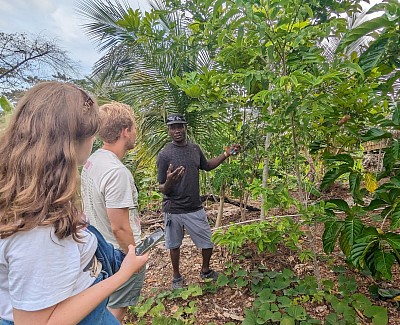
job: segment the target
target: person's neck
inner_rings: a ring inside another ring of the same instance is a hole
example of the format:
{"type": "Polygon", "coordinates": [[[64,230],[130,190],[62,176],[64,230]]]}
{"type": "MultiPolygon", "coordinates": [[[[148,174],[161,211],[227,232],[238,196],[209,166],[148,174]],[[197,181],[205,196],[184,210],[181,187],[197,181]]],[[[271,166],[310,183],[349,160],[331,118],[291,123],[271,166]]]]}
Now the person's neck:
{"type": "Polygon", "coordinates": [[[110,151],[114,153],[118,158],[121,162],[126,152],[125,145],[122,143],[117,142],[112,144],[106,143],[104,143],[102,149],[110,151]]]}
{"type": "Polygon", "coordinates": [[[184,141],[175,142],[177,141],[172,141],[173,144],[177,146],[181,146],[182,147],[187,145],[187,140],[182,140],[184,141]]]}

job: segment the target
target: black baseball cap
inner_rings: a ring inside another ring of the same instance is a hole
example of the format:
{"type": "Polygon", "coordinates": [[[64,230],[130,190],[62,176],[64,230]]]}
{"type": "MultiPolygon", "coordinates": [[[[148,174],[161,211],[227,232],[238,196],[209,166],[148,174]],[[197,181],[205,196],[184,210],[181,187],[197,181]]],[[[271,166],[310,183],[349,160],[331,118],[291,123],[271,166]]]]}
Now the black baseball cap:
{"type": "Polygon", "coordinates": [[[187,124],[187,123],[183,115],[179,114],[172,114],[167,117],[166,122],[167,125],[178,124],[187,124]]]}

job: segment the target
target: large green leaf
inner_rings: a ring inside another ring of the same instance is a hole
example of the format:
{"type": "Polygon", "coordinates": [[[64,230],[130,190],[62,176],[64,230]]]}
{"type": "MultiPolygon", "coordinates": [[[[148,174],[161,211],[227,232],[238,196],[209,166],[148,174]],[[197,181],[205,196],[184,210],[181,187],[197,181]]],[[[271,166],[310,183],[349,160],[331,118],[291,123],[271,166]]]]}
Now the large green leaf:
{"type": "Polygon", "coordinates": [[[400,143],[398,139],[393,139],[391,143],[390,147],[389,147],[385,149],[385,153],[383,161],[383,165],[387,171],[391,171],[391,170],[394,165],[400,158],[400,143]]]}
{"type": "Polygon", "coordinates": [[[383,201],[385,200],[377,199],[373,199],[368,206],[364,207],[364,210],[369,211],[371,211],[382,207],[387,205],[387,202],[383,201]]]}
{"type": "Polygon", "coordinates": [[[386,138],[392,138],[392,134],[389,132],[385,131],[381,129],[375,128],[370,128],[366,133],[361,136],[361,140],[365,142],[368,141],[378,140],[386,138]]]}
{"type": "Polygon", "coordinates": [[[350,191],[352,195],[355,202],[361,204],[363,203],[362,198],[362,196],[360,192],[360,186],[362,178],[362,177],[361,173],[355,171],[351,171],[349,175],[349,179],[350,191]]]}
{"type": "Polygon", "coordinates": [[[339,154],[335,155],[329,155],[324,157],[324,160],[328,163],[333,164],[331,163],[341,162],[345,162],[349,167],[353,167],[354,165],[354,159],[348,154],[339,154]]]}
{"type": "Polygon", "coordinates": [[[385,279],[389,280],[392,278],[392,274],[391,270],[393,265],[395,261],[395,256],[391,253],[386,252],[383,250],[376,250],[374,253],[374,258],[375,268],[378,273],[385,279]]]}
{"type": "Polygon", "coordinates": [[[400,234],[389,232],[387,233],[386,233],[384,238],[393,249],[400,250],[400,234]]]}
{"type": "Polygon", "coordinates": [[[370,45],[368,49],[360,55],[359,64],[359,65],[363,70],[364,72],[368,72],[370,71],[377,66],[381,59],[384,55],[386,51],[385,47],[389,40],[389,38],[380,38],[376,41],[371,45],[370,45]]]}
{"type": "Polygon", "coordinates": [[[391,216],[391,223],[390,225],[391,229],[399,229],[400,227],[400,205],[398,202],[396,206],[393,210],[391,216]]]}
{"type": "Polygon", "coordinates": [[[350,211],[350,208],[348,204],[345,200],[341,199],[332,199],[330,200],[326,200],[325,203],[325,209],[330,209],[342,211],[347,213],[347,215],[350,211]]]}
{"type": "Polygon", "coordinates": [[[339,220],[335,220],[337,221],[330,221],[325,223],[325,227],[324,232],[322,237],[323,245],[324,252],[328,254],[332,253],[341,231],[344,225],[344,222],[339,220]]]}
{"type": "Polygon", "coordinates": [[[391,23],[385,15],[374,18],[363,23],[357,27],[349,31],[341,41],[337,49],[336,53],[340,53],[347,46],[351,44],[362,37],[367,36],[372,32],[385,27],[391,26],[391,23]]]}
{"type": "Polygon", "coordinates": [[[357,243],[353,245],[351,251],[350,256],[349,256],[351,261],[355,267],[359,267],[361,257],[366,250],[366,248],[372,243],[362,242],[361,243],[357,243]]]}
{"type": "Polygon", "coordinates": [[[335,182],[335,180],[339,178],[343,174],[351,172],[353,170],[346,164],[337,167],[330,170],[325,174],[321,183],[321,189],[326,189],[335,182]]]}
{"type": "Polygon", "coordinates": [[[364,229],[364,226],[360,219],[355,217],[347,217],[344,222],[343,230],[342,231],[339,240],[339,244],[342,251],[346,256],[350,256],[351,250],[352,247],[355,242],[356,238],[361,234],[363,229],[364,229]]]}

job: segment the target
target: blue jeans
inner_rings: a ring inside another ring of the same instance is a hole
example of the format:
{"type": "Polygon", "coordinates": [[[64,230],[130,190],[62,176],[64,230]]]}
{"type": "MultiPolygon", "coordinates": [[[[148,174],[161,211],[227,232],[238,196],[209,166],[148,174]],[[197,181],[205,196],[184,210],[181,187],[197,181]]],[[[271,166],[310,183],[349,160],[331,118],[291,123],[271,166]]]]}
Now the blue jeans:
{"type": "MultiPolygon", "coordinates": [[[[98,242],[98,246],[95,253],[96,257],[102,264],[102,270],[101,272],[92,285],[93,285],[112,275],[118,271],[125,255],[122,251],[114,248],[112,244],[108,243],[95,227],[90,225],[87,229],[97,237],[98,242]]],[[[119,321],[107,310],[107,305],[109,298],[107,298],[100,304],[77,325],[120,325],[119,321]]],[[[14,322],[6,320],[0,320],[0,325],[14,325],[14,322]]]]}

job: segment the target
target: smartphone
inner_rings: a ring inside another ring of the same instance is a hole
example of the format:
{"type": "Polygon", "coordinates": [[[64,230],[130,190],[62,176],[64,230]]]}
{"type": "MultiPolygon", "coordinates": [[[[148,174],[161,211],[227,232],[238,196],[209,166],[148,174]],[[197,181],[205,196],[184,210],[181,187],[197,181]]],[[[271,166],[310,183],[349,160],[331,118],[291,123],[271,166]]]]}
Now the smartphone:
{"type": "Polygon", "coordinates": [[[164,239],[164,231],[161,229],[159,229],[153,233],[142,241],[136,248],[136,255],[142,255],[152,248],[153,247],[159,242],[164,239]]]}

